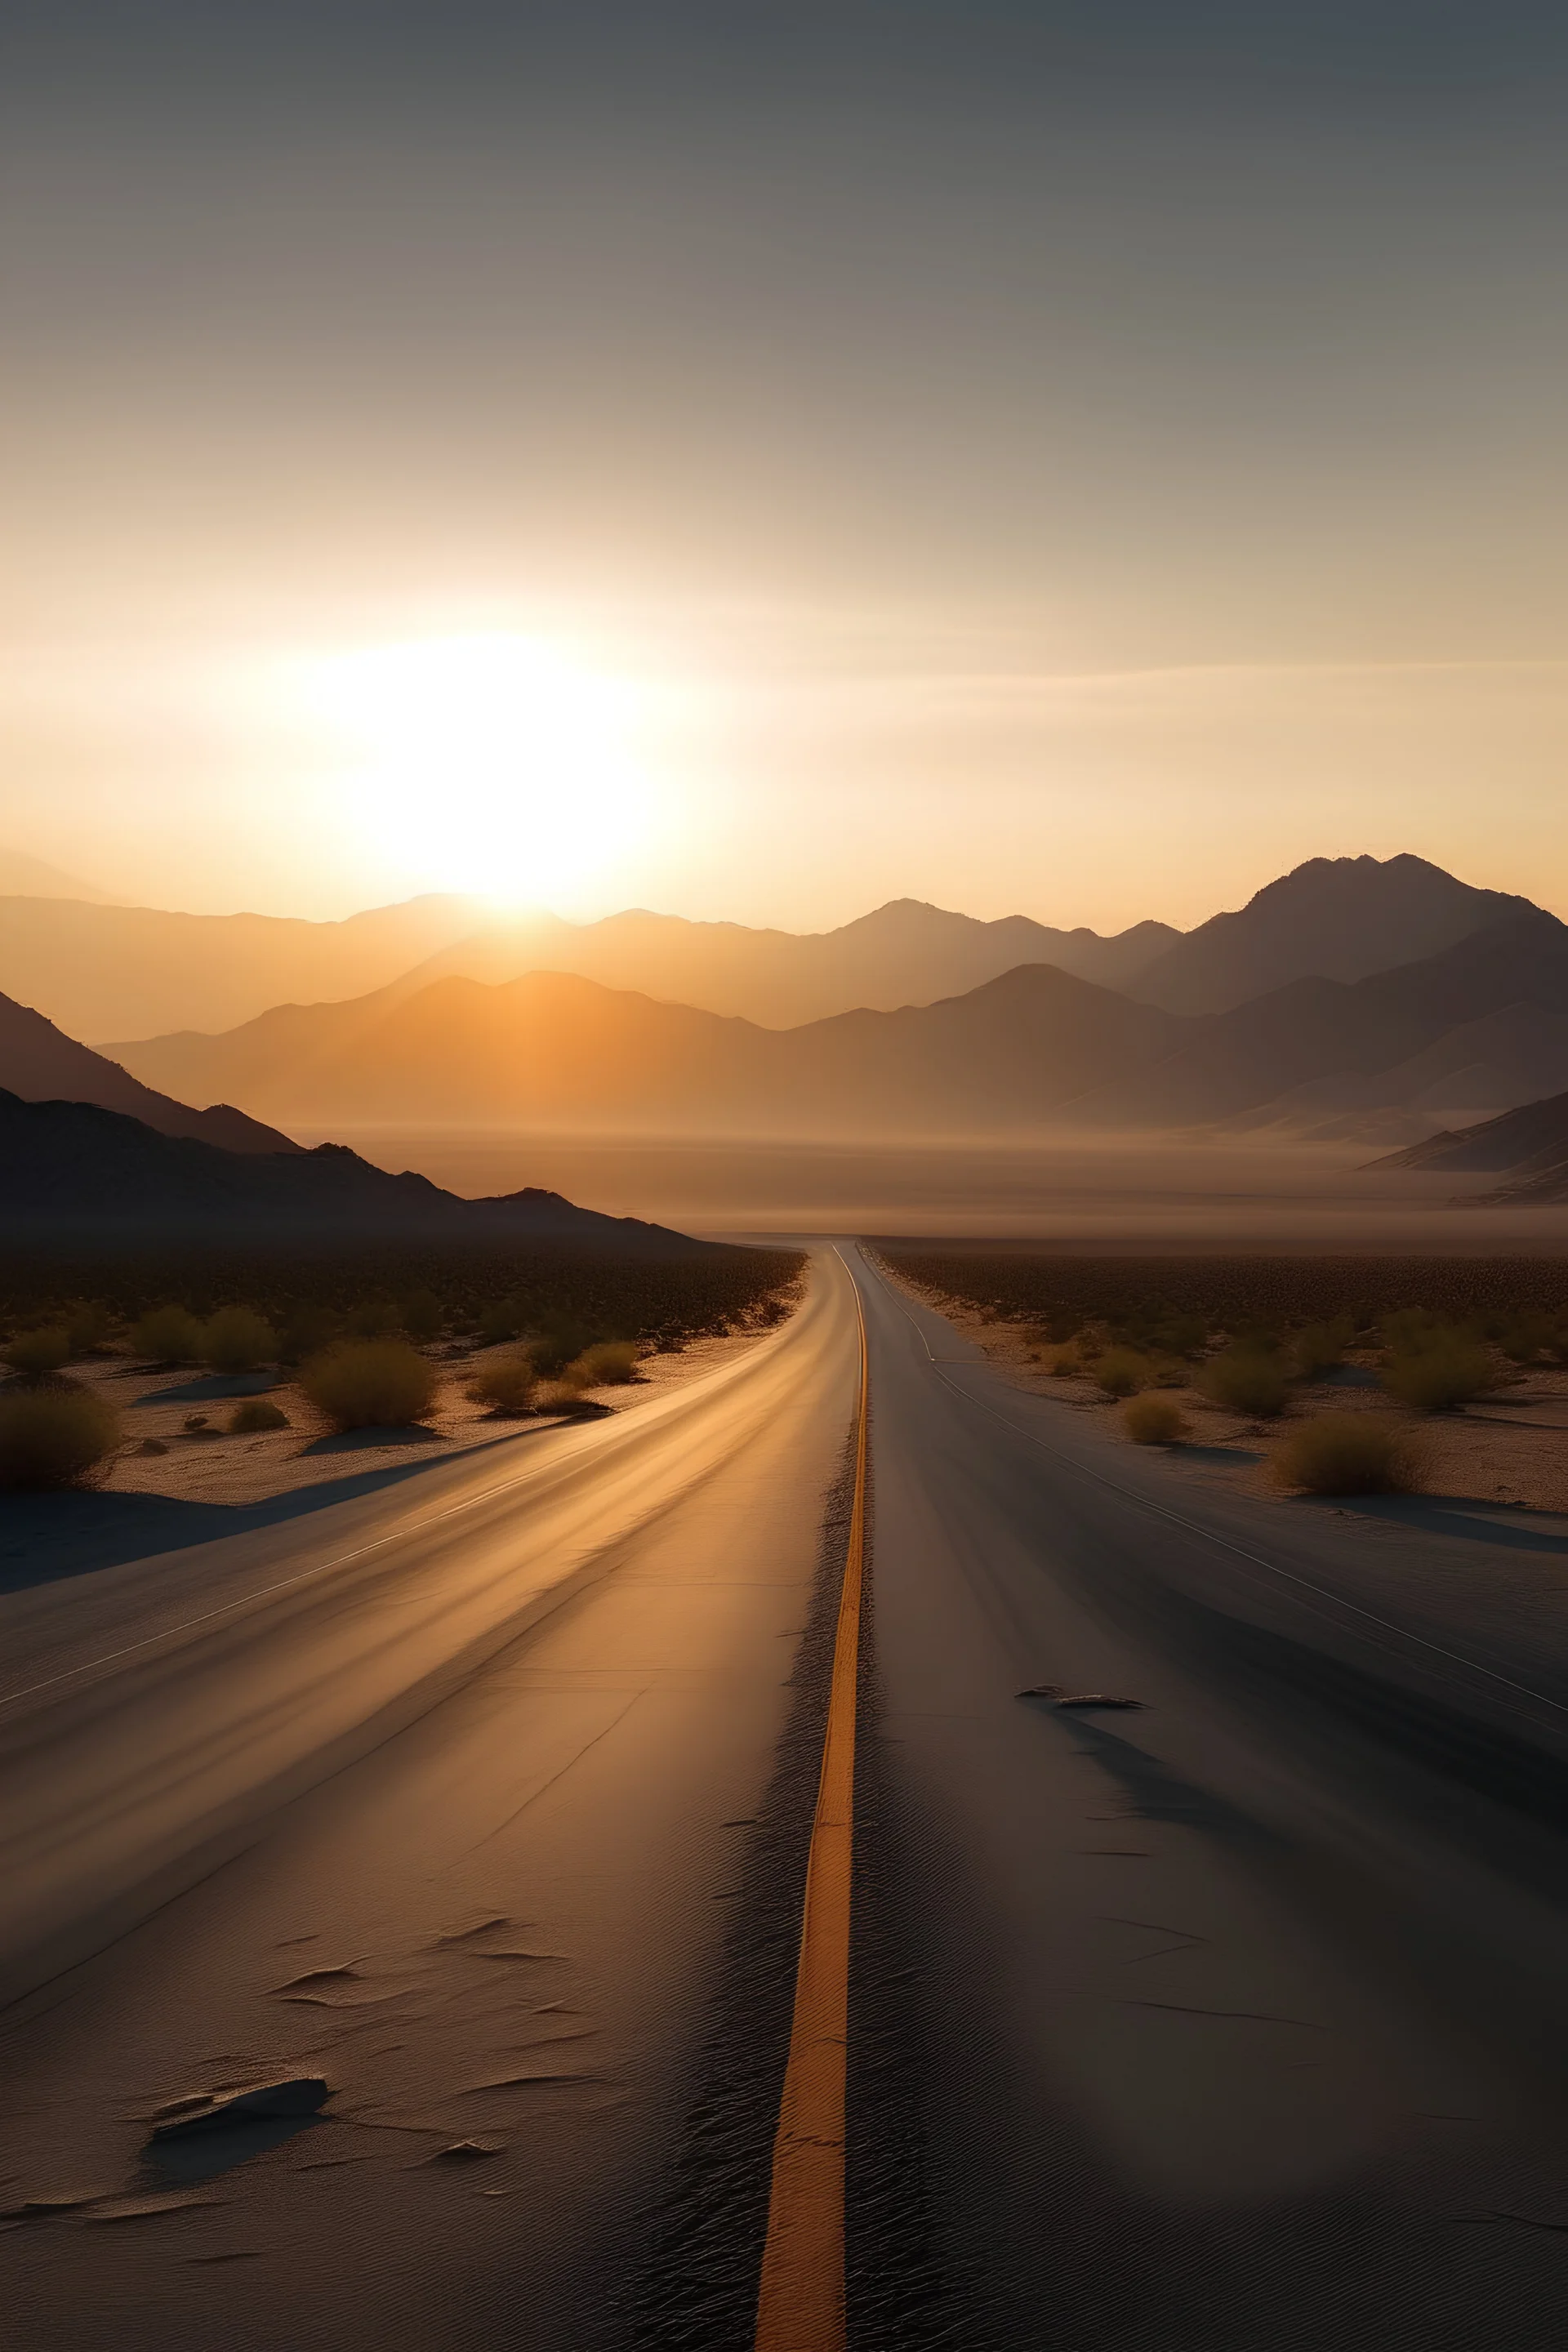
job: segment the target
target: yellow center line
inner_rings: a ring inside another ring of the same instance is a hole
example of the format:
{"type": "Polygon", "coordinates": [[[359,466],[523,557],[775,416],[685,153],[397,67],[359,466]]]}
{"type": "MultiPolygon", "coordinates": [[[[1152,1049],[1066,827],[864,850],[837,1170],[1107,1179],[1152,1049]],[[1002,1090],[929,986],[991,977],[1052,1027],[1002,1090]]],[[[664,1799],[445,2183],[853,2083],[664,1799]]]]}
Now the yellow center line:
{"type": "Polygon", "coordinates": [[[856,1286],[860,1368],[854,1498],[837,1632],[819,1791],[811,1836],[792,2032],[773,2155],[769,2213],[754,2341],[756,2352],[844,2352],[846,2338],[845,2252],[845,2137],[854,1762],[868,1458],[868,1357],[864,1310],[856,1286]]]}

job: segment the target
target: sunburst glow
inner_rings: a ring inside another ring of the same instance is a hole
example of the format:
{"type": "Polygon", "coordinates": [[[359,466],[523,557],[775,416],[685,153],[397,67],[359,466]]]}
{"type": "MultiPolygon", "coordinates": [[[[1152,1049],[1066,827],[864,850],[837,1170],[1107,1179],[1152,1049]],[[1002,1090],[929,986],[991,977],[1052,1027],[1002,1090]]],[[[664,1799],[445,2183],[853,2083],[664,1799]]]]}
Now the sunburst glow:
{"type": "Polygon", "coordinates": [[[494,634],[418,640],[328,656],[310,666],[308,688],[315,719],[340,745],[351,823],[374,830],[386,853],[434,887],[468,890],[520,902],[558,902],[616,865],[646,835],[651,822],[651,784],[638,756],[644,698],[630,683],[596,673],[558,645],[523,635],[494,634]]]}

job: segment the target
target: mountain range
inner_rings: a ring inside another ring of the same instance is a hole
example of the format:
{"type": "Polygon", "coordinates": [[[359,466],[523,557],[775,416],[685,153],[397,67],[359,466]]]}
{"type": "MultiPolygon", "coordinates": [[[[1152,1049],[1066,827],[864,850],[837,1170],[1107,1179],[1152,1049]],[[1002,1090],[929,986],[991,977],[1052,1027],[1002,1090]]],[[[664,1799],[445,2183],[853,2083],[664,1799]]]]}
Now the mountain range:
{"type": "Polygon", "coordinates": [[[1394,1106],[1446,1067],[1465,1109],[1487,1108],[1497,1069],[1477,1062],[1477,1037],[1525,1049],[1568,1078],[1568,927],[1526,902],[1504,901],[1502,917],[1436,954],[1352,982],[1306,976],[1222,1013],[1174,1013],[1043,964],[1022,966],[959,996],[889,1012],[859,1010],[782,1031],[555,973],[491,984],[454,977],[353,1006],[286,1008],[225,1038],[179,1037],[115,1050],[143,1076],[197,1099],[217,1089],[295,1125],[380,1122],[700,1134],[945,1137],[1027,1131],[1067,1122],[1081,1128],[1300,1127],[1337,1102],[1394,1106]]]}
{"type": "Polygon", "coordinates": [[[182,1242],[416,1238],[554,1244],[641,1256],[706,1255],[713,1247],[662,1227],[578,1208],[556,1193],[533,1188],[486,1200],[463,1200],[415,1173],[389,1174],[337,1144],[269,1154],[229,1151],[207,1142],[160,1133],[136,1118],[79,1101],[28,1102],[0,1089],[0,1213],[6,1241],[34,1245],[89,1237],[95,1244],[177,1238],[182,1242]]]}
{"type": "Polygon", "coordinates": [[[1152,920],[1110,939],[1087,929],[1061,931],[1018,916],[988,922],[903,899],[830,932],[801,935],[631,910],[579,925],[545,913],[503,920],[481,900],[430,896],[329,924],[251,915],[202,916],[21,893],[0,897],[0,988],[88,1040],[193,1026],[210,1031],[243,1023],[281,1003],[343,1002],[391,987],[404,995],[447,976],[501,982],[534,971],[560,971],[782,1028],[863,1003],[886,1008],[963,992],[1022,962],[1045,961],[1120,988],[1183,935],[1152,920]]]}
{"type": "Polygon", "coordinates": [[[382,986],[479,927],[486,917],[481,902],[455,897],[429,897],[325,923],[247,914],[197,915],[110,903],[20,893],[0,897],[0,992],[39,1010],[70,1034],[97,1044],[112,1034],[184,1026],[195,1021],[214,1028],[236,1024],[284,1000],[353,996],[382,986]]]}
{"type": "Polygon", "coordinates": [[[1171,1013],[1224,1013],[1299,979],[1311,977],[1354,982],[1384,970],[1432,958],[1476,931],[1533,908],[1528,899],[1473,887],[1423,859],[1405,853],[1382,861],[1370,856],[1310,861],[1261,889],[1239,911],[1217,915],[1165,948],[1128,983],[1095,973],[1171,1013]]]}
{"type": "Polygon", "coordinates": [[[784,1029],[859,1008],[889,1011],[962,994],[1025,963],[1044,963],[1175,1013],[1223,1012],[1302,976],[1356,981],[1381,968],[1426,957],[1527,903],[1470,887],[1418,857],[1315,859],[1186,935],[1151,919],[1115,935],[1053,928],[1019,915],[988,922],[910,899],[896,900],[830,932],[799,934],[631,910],[579,925],[545,913],[505,920],[476,898],[429,897],[327,924],[251,915],[196,916],[106,902],[84,887],[79,898],[40,896],[20,877],[37,865],[0,856],[0,886],[16,886],[0,899],[0,988],[89,1042],[230,1030],[280,1006],[361,1003],[367,1018],[383,1009],[366,1002],[386,990],[404,997],[448,976],[501,984],[533,971],[565,971],[611,987],[784,1029]]]}
{"type": "MultiPolygon", "coordinates": [[[[0,999],[0,1084],[22,1097],[89,1100],[164,1132],[267,1156],[297,1149],[278,1125],[417,1124],[754,1137],[957,1136],[1079,1127],[1363,1135],[1402,1143],[1441,1124],[1456,1129],[1568,1086],[1568,929],[1525,899],[1472,888],[1424,860],[1315,859],[1187,935],[1149,923],[1110,940],[1010,919],[989,924],[904,900],[830,933],[795,936],[632,912],[575,928],[548,917],[451,938],[372,991],[309,1004],[279,1004],[230,1030],[187,1030],[93,1052],[26,1007],[0,999]],[[860,1004],[785,1025],[544,966],[514,972],[516,959],[552,951],[779,1010],[856,992],[904,1002],[860,1004]],[[1066,970],[1068,954],[1116,981],[1066,970]]],[[[0,902],[71,918],[79,949],[91,923],[183,923],[182,955],[216,963],[206,992],[215,1003],[237,947],[245,986],[300,932],[343,973],[362,953],[384,961],[475,918],[476,901],[429,898],[334,925],[280,925],[261,918],[151,917],[146,909],[39,899],[0,902]]]]}
{"type": "Polygon", "coordinates": [[[1163,923],[1145,921],[1108,938],[1085,928],[1064,931],[1017,915],[987,922],[911,899],[898,899],[829,932],[800,934],[628,910],[591,924],[574,926],[550,915],[494,926],[441,951],[396,983],[401,993],[453,975],[499,984],[535,971],[555,971],[775,1028],[789,1028],[858,1007],[888,1011],[963,992],[1024,963],[1044,962],[1115,989],[1127,986],[1183,935],[1163,923]]]}

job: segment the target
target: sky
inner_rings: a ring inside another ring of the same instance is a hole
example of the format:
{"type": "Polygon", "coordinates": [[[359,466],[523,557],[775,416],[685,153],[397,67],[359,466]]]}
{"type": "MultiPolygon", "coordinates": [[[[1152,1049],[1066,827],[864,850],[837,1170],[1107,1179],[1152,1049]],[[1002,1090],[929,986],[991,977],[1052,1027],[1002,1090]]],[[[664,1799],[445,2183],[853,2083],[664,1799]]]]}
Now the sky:
{"type": "Polygon", "coordinates": [[[276,0],[247,9],[196,0],[8,0],[0,21],[0,839],[143,903],[323,915],[448,886],[590,916],[626,903],[816,929],[898,895],[1063,923],[1194,922],[1309,855],[1408,850],[1568,911],[1568,12],[1551,0],[276,0]]]}

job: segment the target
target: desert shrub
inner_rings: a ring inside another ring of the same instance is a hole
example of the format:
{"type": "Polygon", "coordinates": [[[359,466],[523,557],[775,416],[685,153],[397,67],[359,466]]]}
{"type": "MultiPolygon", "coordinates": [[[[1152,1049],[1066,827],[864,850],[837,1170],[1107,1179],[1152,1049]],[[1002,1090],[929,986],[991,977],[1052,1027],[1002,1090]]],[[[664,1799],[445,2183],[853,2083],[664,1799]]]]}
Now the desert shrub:
{"type": "Polygon", "coordinates": [[[542,1384],[535,1393],[535,1404],[541,1412],[568,1412],[583,1409],[585,1403],[582,1389],[577,1382],[563,1378],[542,1384]]]}
{"type": "Polygon", "coordinates": [[[445,1327],[445,1316],[440,1301],[429,1288],[419,1288],[405,1296],[399,1303],[399,1314],[402,1328],[408,1338],[417,1343],[427,1343],[439,1337],[445,1327]]]}
{"type": "Polygon", "coordinates": [[[1419,1486],[1419,1456],[1407,1433],[1370,1413],[1333,1412],[1314,1416],[1291,1432],[1274,1456],[1270,1474],[1279,1485],[1322,1496],[1410,1492],[1419,1486]]]}
{"type": "Polygon", "coordinates": [[[1392,1354],[1381,1373],[1384,1388],[1405,1403],[1426,1412],[1450,1409],[1487,1391],[1496,1383],[1485,1346],[1458,1330],[1431,1332],[1421,1345],[1392,1354]]]}
{"type": "Polygon", "coordinates": [[[290,1426],[288,1416],[277,1404],[263,1397],[244,1399],[237,1403],[230,1416],[227,1425],[230,1433],[240,1434],[271,1431],[290,1426]]]}
{"type": "Polygon", "coordinates": [[[1291,1343],[1291,1353],[1297,1371],[1303,1378],[1310,1379],[1342,1363],[1352,1335],[1347,1318],[1338,1318],[1331,1321],[1310,1324],[1297,1332],[1291,1343]]]}
{"type": "Polygon", "coordinates": [[[1132,1396],[1123,1404],[1121,1419],[1128,1436],[1136,1444],[1170,1445],[1181,1442],[1189,1426],[1177,1403],[1168,1395],[1152,1392],[1132,1396]]]}
{"type": "Polygon", "coordinates": [[[478,1335],[485,1344],[493,1345],[517,1339],[522,1328],[525,1310],[517,1299],[510,1297],[488,1303],[480,1311],[478,1319],[478,1335]]]}
{"type": "Polygon", "coordinates": [[[0,1396],[0,1487],[55,1489],[87,1484],[120,1442],[121,1424],[112,1404],[91,1391],[64,1384],[17,1391],[0,1396]]]}
{"type": "Polygon", "coordinates": [[[249,1307],[235,1306],[219,1309],[202,1328],[201,1360],[221,1374],[237,1374],[277,1360],[279,1339],[271,1326],[249,1307]]]}
{"type": "Polygon", "coordinates": [[[203,1349],[203,1327],[188,1310],[177,1305],[166,1305],[149,1310],[137,1320],[130,1336],[134,1354],[165,1367],[200,1361],[203,1349]]]}
{"type": "Polygon", "coordinates": [[[397,1426],[418,1422],[433,1402],[437,1382],[433,1367],[409,1345],[397,1339],[348,1339],[339,1342],[304,1366],[300,1382],[310,1401],[341,1430],[364,1426],[397,1426]]]}
{"type": "Polygon", "coordinates": [[[529,1342],[529,1351],[539,1370],[546,1376],[563,1377],[567,1368],[595,1342],[595,1333],[570,1316],[556,1315],[542,1318],[536,1336],[529,1342]]]}
{"type": "Polygon", "coordinates": [[[520,1350],[493,1360],[479,1369],[466,1391],[471,1401],[487,1404],[498,1412],[510,1415],[524,1412],[531,1407],[539,1376],[531,1357],[520,1350]]]}
{"type": "Polygon", "coordinates": [[[638,1352],[636,1343],[628,1341],[604,1341],[588,1348],[566,1368],[564,1377],[583,1388],[629,1383],[634,1378],[638,1352]]]}
{"type": "Polygon", "coordinates": [[[0,1358],[15,1373],[34,1379],[59,1370],[73,1356],[68,1330],[59,1326],[46,1326],[22,1331],[15,1335],[0,1350],[0,1358]]]}
{"type": "Polygon", "coordinates": [[[1269,1418],[1283,1411],[1289,1391],[1285,1368],[1279,1357],[1263,1350],[1237,1346],[1225,1350],[1205,1365],[1197,1381],[1202,1392],[1212,1401],[1233,1411],[1269,1418]]]}
{"type": "Polygon", "coordinates": [[[1112,1348],[1101,1353],[1092,1365],[1092,1376],[1105,1395],[1113,1398],[1127,1398],[1153,1379],[1153,1368],[1145,1357],[1127,1348],[1112,1348]]]}

